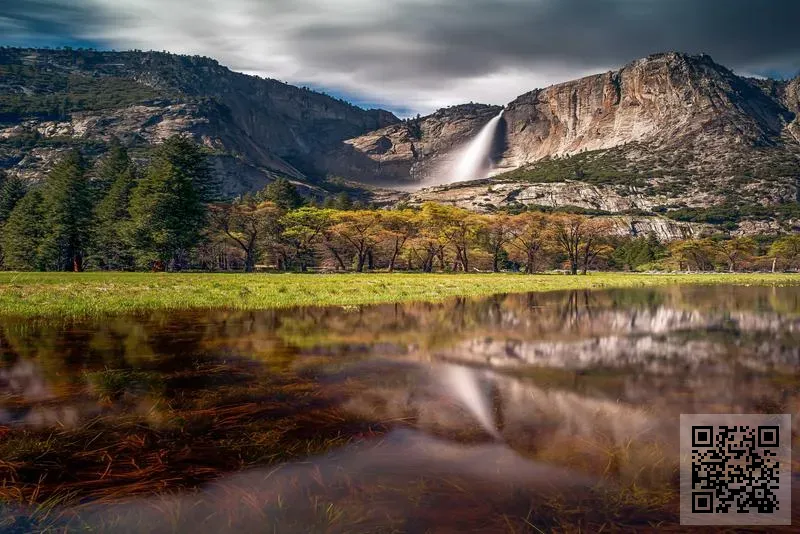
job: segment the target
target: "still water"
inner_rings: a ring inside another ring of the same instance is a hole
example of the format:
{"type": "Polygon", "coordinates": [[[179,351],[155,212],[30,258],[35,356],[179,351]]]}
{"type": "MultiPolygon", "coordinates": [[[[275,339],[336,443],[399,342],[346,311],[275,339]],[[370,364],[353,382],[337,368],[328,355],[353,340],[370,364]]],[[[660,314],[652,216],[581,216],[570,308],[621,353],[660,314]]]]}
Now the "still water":
{"type": "MultiPolygon", "coordinates": [[[[70,531],[133,532],[541,532],[556,530],[678,530],[678,425],[680,413],[790,413],[796,430],[800,408],[800,287],[680,287],[513,295],[437,303],[258,311],[167,312],[90,321],[34,321],[0,317],[0,530],[25,532],[53,528],[70,531]]],[[[794,488],[800,488],[796,431],[793,436],[794,488]]]]}

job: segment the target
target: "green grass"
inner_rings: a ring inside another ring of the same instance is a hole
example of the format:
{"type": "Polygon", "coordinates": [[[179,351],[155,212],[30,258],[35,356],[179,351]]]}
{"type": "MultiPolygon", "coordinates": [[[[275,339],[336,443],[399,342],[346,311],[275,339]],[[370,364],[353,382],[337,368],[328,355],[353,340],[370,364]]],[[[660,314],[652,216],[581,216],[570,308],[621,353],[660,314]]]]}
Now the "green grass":
{"type": "Polygon", "coordinates": [[[22,273],[2,272],[0,276],[0,314],[28,317],[77,317],[171,309],[214,308],[259,309],[309,305],[355,305],[407,301],[437,301],[456,296],[480,296],[494,294],[561,290],[642,287],[676,284],[800,285],[800,274],[648,274],[596,273],[585,276],[498,274],[250,274],[62,273],[22,273]]]}

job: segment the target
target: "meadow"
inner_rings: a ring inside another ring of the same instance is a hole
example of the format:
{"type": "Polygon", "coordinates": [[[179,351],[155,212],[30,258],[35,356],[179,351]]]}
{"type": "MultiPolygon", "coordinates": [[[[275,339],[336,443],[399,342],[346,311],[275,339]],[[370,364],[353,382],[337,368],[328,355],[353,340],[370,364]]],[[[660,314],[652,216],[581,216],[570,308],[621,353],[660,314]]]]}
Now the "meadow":
{"type": "Polygon", "coordinates": [[[0,314],[25,317],[84,317],[176,309],[263,309],[318,305],[350,306],[382,303],[419,301],[434,302],[456,296],[473,297],[495,294],[569,290],[648,287],[681,284],[800,285],[800,274],[655,274],[593,273],[583,276],[552,274],[525,275],[519,274],[355,274],[290,274],[166,273],[121,273],[117,272],[61,273],[1,272],[0,277],[0,314]]]}

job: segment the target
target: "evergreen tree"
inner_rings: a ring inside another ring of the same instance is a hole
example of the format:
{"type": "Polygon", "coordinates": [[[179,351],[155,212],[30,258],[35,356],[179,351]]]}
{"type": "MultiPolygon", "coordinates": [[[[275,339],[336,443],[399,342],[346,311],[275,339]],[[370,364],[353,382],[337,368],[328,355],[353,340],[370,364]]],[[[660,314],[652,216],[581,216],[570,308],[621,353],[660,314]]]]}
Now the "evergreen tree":
{"type": "Polygon", "coordinates": [[[43,190],[44,235],[39,246],[39,257],[46,270],[62,270],[83,271],[84,260],[89,241],[92,210],[90,190],[83,161],[78,152],[71,152],[52,169],[43,190]]]}
{"type": "Polygon", "coordinates": [[[127,151],[117,138],[112,138],[109,149],[105,155],[97,163],[94,170],[94,179],[92,182],[93,195],[95,199],[99,200],[103,198],[120,176],[129,172],[133,165],[127,151]]]}
{"type": "MultiPolygon", "coordinates": [[[[132,192],[136,183],[136,177],[135,168],[125,154],[127,165],[123,165],[119,161],[115,166],[118,173],[105,195],[95,208],[95,220],[92,244],[93,253],[92,257],[99,267],[110,270],[128,270],[134,268],[134,259],[130,245],[127,240],[125,230],[130,224],[130,218],[129,209],[132,192]]],[[[101,166],[102,173],[108,171],[105,161],[101,166]]]]}
{"type": "Polygon", "coordinates": [[[338,194],[334,198],[328,197],[325,202],[325,207],[338,210],[345,211],[353,209],[353,203],[348,193],[343,191],[338,194]]]}
{"type": "Polygon", "coordinates": [[[131,196],[130,209],[131,222],[129,236],[135,247],[136,259],[139,265],[159,270],[164,268],[179,269],[185,265],[189,252],[199,241],[207,219],[207,203],[216,198],[217,186],[213,180],[202,148],[183,137],[175,136],[165,141],[157,150],[144,177],[139,181],[131,196]]]}
{"type": "Polygon", "coordinates": [[[27,189],[24,181],[20,177],[12,176],[0,180],[0,226],[2,226],[7,220],[15,206],[25,195],[27,189]]]}
{"type": "Polygon", "coordinates": [[[5,268],[15,270],[37,270],[43,267],[38,257],[38,249],[44,233],[43,216],[43,201],[41,193],[38,189],[32,189],[19,201],[11,212],[6,223],[3,228],[2,238],[3,264],[5,268]]]}
{"type": "Polygon", "coordinates": [[[283,177],[279,177],[264,188],[259,195],[257,195],[258,200],[271,202],[283,210],[287,211],[301,207],[305,204],[305,199],[298,193],[296,188],[290,181],[283,177]]]}

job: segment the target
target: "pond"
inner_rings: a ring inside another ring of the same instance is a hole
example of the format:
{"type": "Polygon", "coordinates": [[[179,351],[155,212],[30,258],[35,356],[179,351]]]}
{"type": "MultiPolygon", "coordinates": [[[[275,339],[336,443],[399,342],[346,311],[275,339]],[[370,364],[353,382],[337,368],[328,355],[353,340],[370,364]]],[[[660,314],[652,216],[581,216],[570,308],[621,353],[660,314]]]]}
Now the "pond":
{"type": "MultiPolygon", "coordinates": [[[[555,530],[678,529],[678,427],[680,413],[790,413],[796,430],[800,409],[800,287],[677,286],[661,288],[504,295],[447,302],[255,311],[175,311],[83,321],[0,318],[0,530],[27,532],[50,528],[81,532],[544,532],[555,530]]],[[[794,488],[800,488],[796,431],[793,436],[794,488]]]]}

